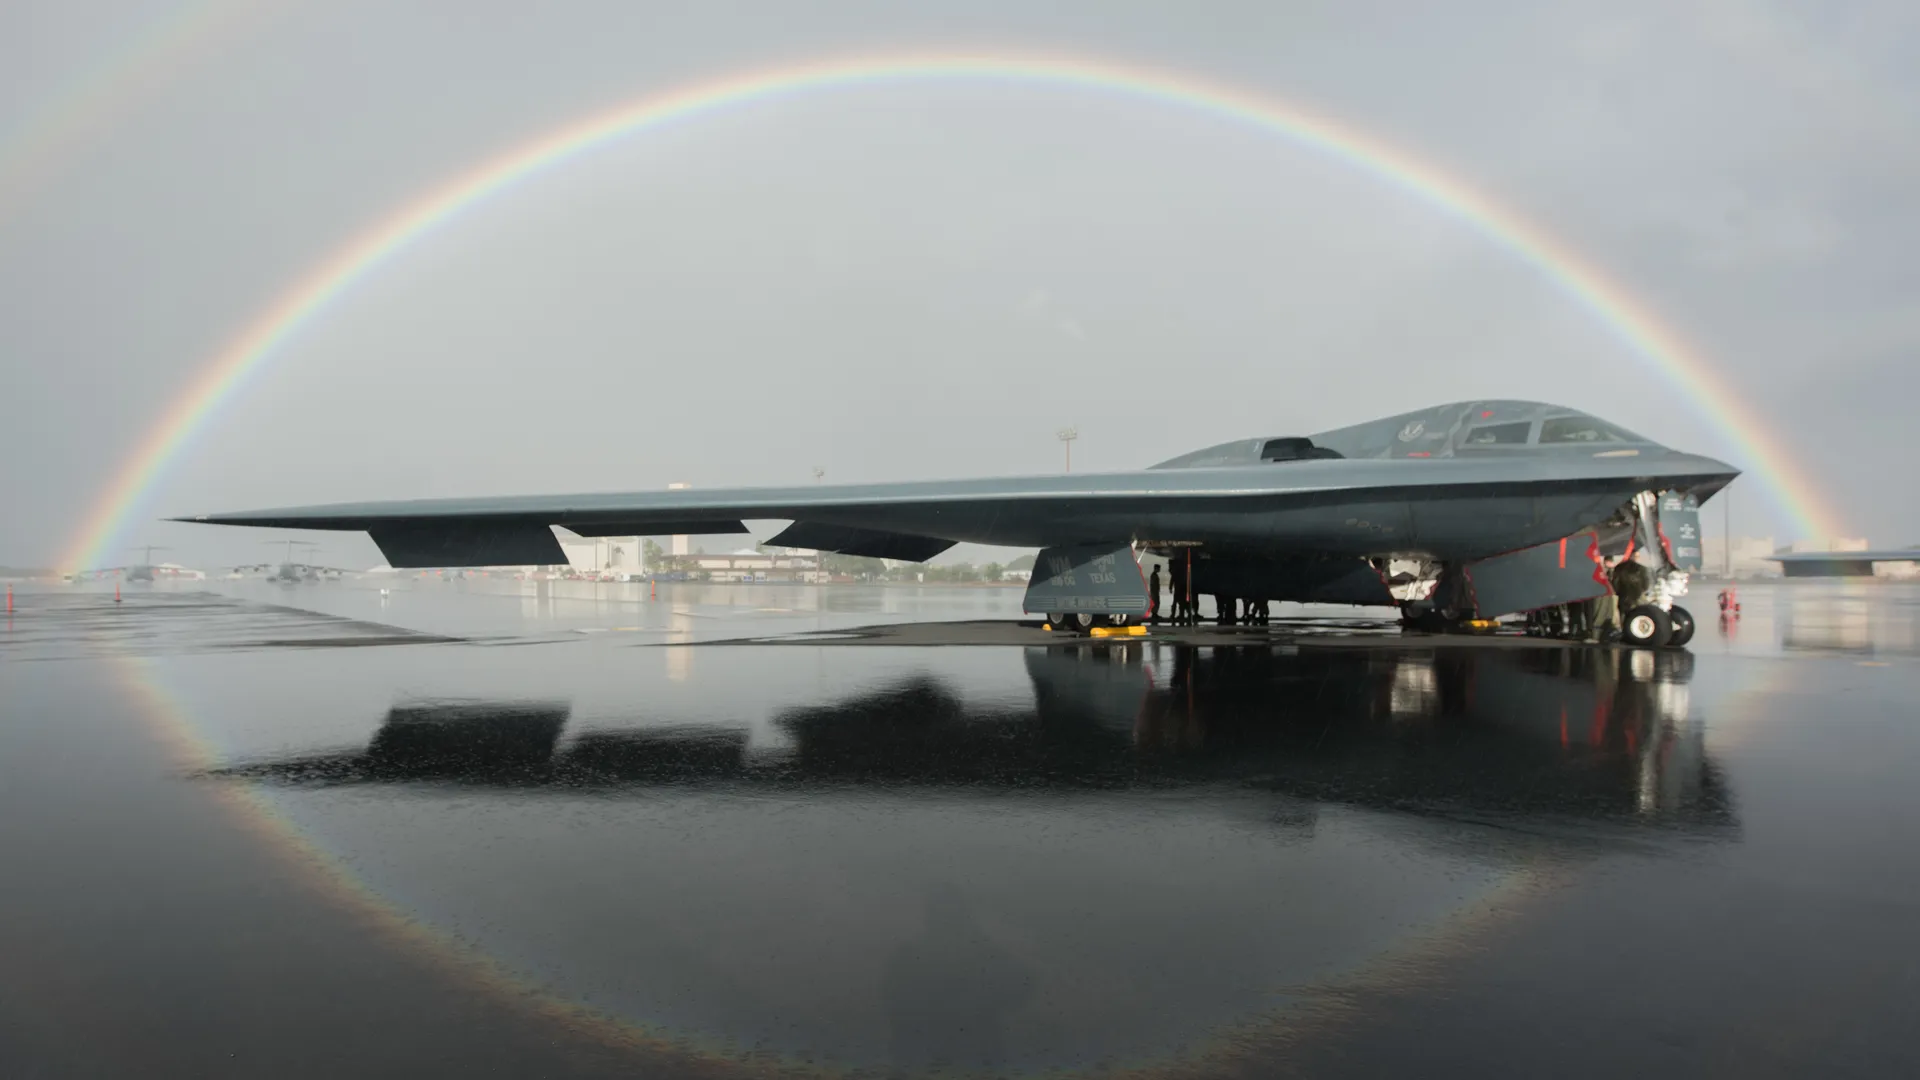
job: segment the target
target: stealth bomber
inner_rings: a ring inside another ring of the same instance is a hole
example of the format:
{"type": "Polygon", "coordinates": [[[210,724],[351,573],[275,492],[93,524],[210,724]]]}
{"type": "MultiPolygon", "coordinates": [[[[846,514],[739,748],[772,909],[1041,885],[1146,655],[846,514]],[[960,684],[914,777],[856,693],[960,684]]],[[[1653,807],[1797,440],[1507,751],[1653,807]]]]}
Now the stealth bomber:
{"type": "Polygon", "coordinates": [[[1491,400],[1449,404],[1304,436],[1251,438],[1207,447],[1138,471],[897,483],[443,499],[336,504],[196,516],[176,520],[228,525],[366,531],[395,568],[564,564],[554,526],[585,537],[748,532],[745,520],[789,520],[769,544],[897,560],[924,562],[960,542],[1040,548],[1024,608],[1074,628],[1138,621],[1150,610],[1139,558],[1149,552],[1180,563],[1186,591],[1247,599],[1396,606],[1409,621],[1437,629],[1609,595],[1608,562],[1633,557],[1650,570],[1651,583],[1622,624],[1635,644],[1663,645],[1691,630],[1692,620],[1675,603],[1700,565],[1699,506],[1739,475],[1724,462],[1668,448],[1587,413],[1533,401],[1491,400]]]}

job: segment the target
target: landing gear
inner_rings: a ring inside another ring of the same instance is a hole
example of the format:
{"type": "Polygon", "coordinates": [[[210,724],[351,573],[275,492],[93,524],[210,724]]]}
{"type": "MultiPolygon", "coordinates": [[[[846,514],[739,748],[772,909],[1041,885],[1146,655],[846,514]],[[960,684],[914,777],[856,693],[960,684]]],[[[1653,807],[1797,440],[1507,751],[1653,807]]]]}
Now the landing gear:
{"type": "Polygon", "coordinates": [[[1684,646],[1691,640],[1695,631],[1695,620],[1688,610],[1675,604],[1668,612],[1671,628],[1671,633],[1667,642],[1667,646],[1676,648],[1684,646]]]}
{"type": "Polygon", "coordinates": [[[1112,616],[1083,612],[1061,613],[1048,613],[1048,622],[1056,632],[1085,634],[1094,628],[1115,625],[1125,625],[1131,621],[1131,616],[1112,616]]]}
{"type": "Polygon", "coordinates": [[[1454,613],[1427,608],[1415,612],[1410,615],[1403,610],[1401,625],[1403,629],[1428,634],[1444,634],[1460,632],[1464,627],[1464,620],[1454,613]]]}
{"type": "Polygon", "coordinates": [[[1625,643],[1637,647],[1657,649],[1666,646],[1673,639],[1674,627],[1668,612],[1649,604],[1642,604],[1628,611],[1622,622],[1622,638],[1625,643]]]}

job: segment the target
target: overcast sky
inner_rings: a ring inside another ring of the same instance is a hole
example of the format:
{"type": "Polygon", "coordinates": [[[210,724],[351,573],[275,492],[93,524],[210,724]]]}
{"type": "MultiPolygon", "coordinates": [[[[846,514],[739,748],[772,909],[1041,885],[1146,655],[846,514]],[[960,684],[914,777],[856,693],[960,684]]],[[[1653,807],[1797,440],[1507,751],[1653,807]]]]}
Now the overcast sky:
{"type": "MultiPolygon", "coordinates": [[[[1676,446],[1747,463],[1694,403],[1550,282],[1473,228],[1348,165],[1241,123],[1112,94],[978,80],[896,83],[783,97],[638,137],[516,188],[384,265],[278,353],[160,477],[143,517],[347,499],[725,485],[902,479],[1058,470],[1057,427],[1078,425],[1074,469],[1129,469],[1225,438],[1308,432],[1442,401],[1498,394],[1578,405],[1676,446]]],[[[1187,71],[1324,112],[1434,162],[1539,223],[1616,276],[1718,365],[1817,477],[1853,532],[1887,545],[1920,542],[1913,418],[1920,392],[1920,5],[1702,2],[1238,3],[496,3],[124,4],[88,1],[0,6],[0,565],[53,563],[127,455],[210,357],[286,288],[362,228],[501,151],[603,108],[691,81],[829,56],[947,48],[1065,52],[1187,71]],[[151,54],[139,43],[174,24],[190,28],[151,54]]],[[[258,535],[156,523],[126,533],[192,566],[259,556],[258,535]]],[[[1786,536],[1790,530],[1751,474],[1732,490],[1735,531],[1786,536]]],[[[321,561],[372,566],[371,543],[341,536],[321,561]]]]}

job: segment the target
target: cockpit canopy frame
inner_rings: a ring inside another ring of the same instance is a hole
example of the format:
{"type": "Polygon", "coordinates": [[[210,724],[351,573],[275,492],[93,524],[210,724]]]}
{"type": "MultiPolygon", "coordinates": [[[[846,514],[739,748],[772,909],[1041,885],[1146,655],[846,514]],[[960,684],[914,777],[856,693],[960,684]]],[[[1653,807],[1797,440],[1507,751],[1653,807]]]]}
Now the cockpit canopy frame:
{"type": "Polygon", "coordinates": [[[1549,403],[1513,400],[1490,400],[1455,403],[1307,436],[1277,436],[1222,443],[1152,465],[1152,469],[1197,468],[1320,459],[1444,458],[1520,452],[1631,452],[1659,446],[1651,440],[1591,414],[1549,403]]]}

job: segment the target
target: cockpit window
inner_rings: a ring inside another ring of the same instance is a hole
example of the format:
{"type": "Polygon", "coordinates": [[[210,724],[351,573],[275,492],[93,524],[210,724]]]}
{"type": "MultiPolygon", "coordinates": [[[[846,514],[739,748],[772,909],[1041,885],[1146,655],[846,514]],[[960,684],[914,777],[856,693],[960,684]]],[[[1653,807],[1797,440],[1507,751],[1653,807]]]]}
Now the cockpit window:
{"type": "Polygon", "coordinates": [[[1589,416],[1564,416],[1549,418],[1543,422],[1539,442],[1544,443],[1612,443],[1632,441],[1625,432],[1589,416]]]}
{"type": "Polygon", "coordinates": [[[1472,446],[1493,445],[1522,445],[1527,443],[1532,425],[1530,421],[1515,422],[1485,425],[1468,429],[1463,441],[1464,445],[1472,446]]]}

